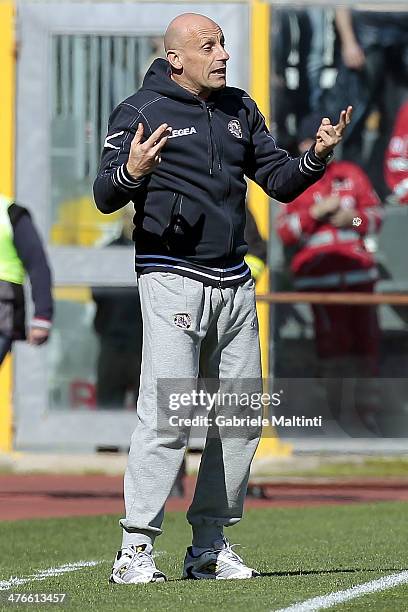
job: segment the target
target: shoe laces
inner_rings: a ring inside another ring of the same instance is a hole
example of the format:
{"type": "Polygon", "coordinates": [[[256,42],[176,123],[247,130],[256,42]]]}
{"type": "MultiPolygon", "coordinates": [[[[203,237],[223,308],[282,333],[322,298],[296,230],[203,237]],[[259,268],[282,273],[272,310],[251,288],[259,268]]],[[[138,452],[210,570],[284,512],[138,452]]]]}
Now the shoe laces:
{"type": "Polygon", "coordinates": [[[243,560],[233,549],[234,547],[239,546],[241,546],[239,544],[235,544],[231,545],[227,540],[226,544],[226,548],[218,549],[217,552],[222,552],[225,557],[229,560],[235,562],[237,562],[243,564],[243,560]]]}
{"type": "Polygon", "coordinates": [[[129,564],[129,569],[134,565],[141,567],[153,567],[154,563],[152,556],[148,553],[144,551],[140,551],[133,554],[129,564]]]}
{"type": "Polygon", "coordinates": [[[149,553],[144,552],[140,552],[135,555],[136,558],[137,556],[136,563],[136,564],[142,567],[150,567],[155,564],[154,563],[153,559],[149,553]]]}

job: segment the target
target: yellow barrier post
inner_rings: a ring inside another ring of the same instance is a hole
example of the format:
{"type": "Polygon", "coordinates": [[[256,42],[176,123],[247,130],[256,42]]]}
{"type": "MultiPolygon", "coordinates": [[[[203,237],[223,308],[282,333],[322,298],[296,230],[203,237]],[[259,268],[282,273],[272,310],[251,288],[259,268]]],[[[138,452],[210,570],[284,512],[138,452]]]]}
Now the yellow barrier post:
{"type": "MultiPolygon", "coordinates": [[[[250,79],[251,93],[265,118],[268,125],[270,121],[270,53],[269,49],[270,37],[270,5],[262,0],[252,0],[251,5],[250,50],[250,79]]],[[[269,198],[256,184],[249,181],[249,207],[255,218],[260,232],[264,239],[269,239],[269,198]]],[[[292,448],[289,444],[282,443],[271,428],[266,427],[255,457],[260,458],[271,456],[290,456],[292,448]]],[[[269,371],[269,305],[265,303],[258,303],[257,307],[259,322],[263,376],[267,378],[269,371]]],[[[269,276],[266,269],[257,283],[257,294],[269,293],[269,276]]]]}
{"type": "MultiPolygon", "coordinates": [[[[14,140],[15,118],[14,108],[15,104],[15,51],[14,26],[15,10],[14,3],[9,0],[0,0],[0,131],[1,140],[0,155],[0,193],[11,197],[14,192],[14,140]]],[[[12,450],[12,361],[9,355],[1,366],[0,375],[0,451],[8,452],[12,450]]]]}

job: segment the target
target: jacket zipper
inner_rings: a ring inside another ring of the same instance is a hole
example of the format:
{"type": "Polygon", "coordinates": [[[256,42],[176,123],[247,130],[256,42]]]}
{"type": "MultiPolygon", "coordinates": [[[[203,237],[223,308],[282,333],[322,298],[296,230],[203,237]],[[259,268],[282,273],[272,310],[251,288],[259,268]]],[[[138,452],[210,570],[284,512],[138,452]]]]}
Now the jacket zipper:
{"type": "MultiPolygon", "coordinates": [[[[209,130],[208,143],[209,174],[213,176],[214,154],[214,146],[218,157],[218,161],[217,163],[219,171],[222,171],[221,157],[213,134],[212,123],[212,111],[210,107],[205,104],[207,114],[208,126],[209,130]]],[[[228,186],[223,199],[223,206],[230,229],[230,235],[228,247],[228,255],[232,252],[234,232],[232,221],[226,205],[226,200],[230,192],[230,181],[228,177],[228,186]]],[[[218,287],[220,291],[223,303],[225,304],[224,297],[222,293],[223,272],[220,272],[220,277],[218,283],[218,287]]],[[[224,268],[227,262],[224,261],[224,268]]]]}
{"type": "Polygon", "coordinates": [[[208,157],[209,173],[211,177],[213,175],[214,157],[214,147],[217,154],[218,158],[217,166],[220,171],[222,170],[221,159],[213,133],[212,124],[212,112],[211,108],[204,103],[205,105],[208,123],[208,129],[209,133],[208,138],[208,157]]]}
{"type": "Polygon", "coordinates": [[[208,159],[209,175],[212,176],[213,174],[213,151],[212,134],[212,130],[211,119],[212,119],[210,110],[206,104],[204,102],[206,111],[208,124],[208,142],[207,147],[208,159]]]}

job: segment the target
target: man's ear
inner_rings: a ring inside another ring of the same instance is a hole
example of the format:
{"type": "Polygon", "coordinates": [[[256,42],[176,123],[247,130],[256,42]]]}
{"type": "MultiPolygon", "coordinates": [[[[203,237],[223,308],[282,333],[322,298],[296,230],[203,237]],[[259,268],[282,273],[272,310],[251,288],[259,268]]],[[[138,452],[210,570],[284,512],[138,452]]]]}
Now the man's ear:
{"type": "Polygon", "coordinates": [[[179,72],[182,70],[183,66],[179,55],[177,51],[173,50],[168,50],[167,53],[167,59],[171,67],[174,71],[179,72]]]}

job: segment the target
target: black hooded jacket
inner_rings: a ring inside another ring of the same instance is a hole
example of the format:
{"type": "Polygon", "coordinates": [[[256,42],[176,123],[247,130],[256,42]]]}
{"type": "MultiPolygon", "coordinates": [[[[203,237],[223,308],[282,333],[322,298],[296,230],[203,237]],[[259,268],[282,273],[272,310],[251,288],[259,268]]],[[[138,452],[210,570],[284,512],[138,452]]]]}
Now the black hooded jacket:
{"type": "Polygon", "coordinates": [[[94,184],[94,195],[97,208],[104,213],[114,212],[132,200],[135,205],[136,270],[138,274],[154,271],[169,271],[196,278],[211,285],[228,286],[240,283],[249,278],[250,272],[243,260],[247,247],[244,237],[245,218],[246,176],[258,183],[268,195],[282,202],[289,202],[322,176],[327,164],[315,156],[313,148],[299,158],[291,158],[287,152],[278,147],[254,101],[243,90],[227,87],[213,94],[204,102],[171,80],[167,60],[156,59],[148,71],[141,89],[118,106],[111,115],[99,172],[94,184]],[[172,127],[172,133],[161,153],[162,160],[152,173],[137,181],[130,176],[126,169],[131,143],[139,122],[143,123],[146,138],[164,122],[172,127]]]}

